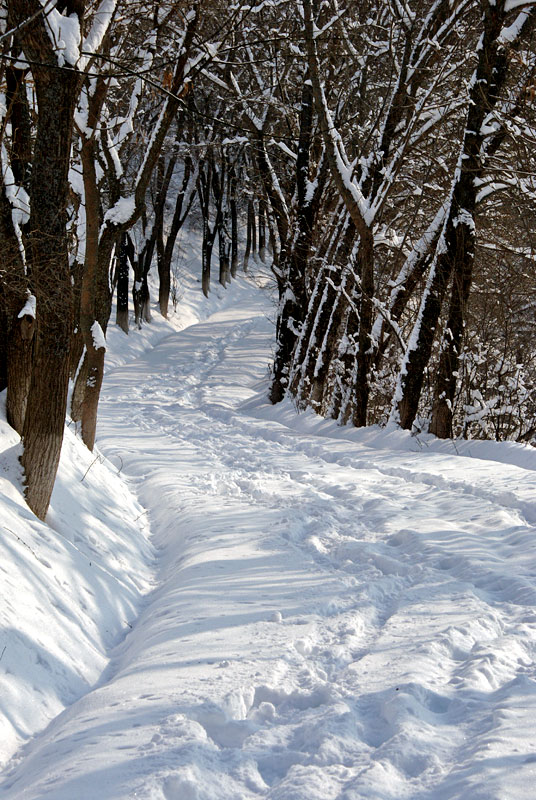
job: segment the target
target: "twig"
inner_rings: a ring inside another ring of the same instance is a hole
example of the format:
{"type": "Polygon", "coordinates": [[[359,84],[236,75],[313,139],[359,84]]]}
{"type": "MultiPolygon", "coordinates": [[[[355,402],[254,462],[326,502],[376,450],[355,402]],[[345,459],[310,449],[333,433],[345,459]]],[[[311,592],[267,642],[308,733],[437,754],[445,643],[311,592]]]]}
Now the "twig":
{"type": "Polygon", "coordinates": [[[100,455],[97,455],[93,461],[91,463],[84,474],[80,481],[81,482],[83,482],[88,473],[96,461],[100,460],[100,455]]]}
{"type": "Polygon", "coordinates": [[[16,533],[6,526],[4,525],[4,529],[12,533],[18,541],[24,545],[32,554],[36,559],[37,560],[41,562],[35,551],[23,540],[16,533]]]}

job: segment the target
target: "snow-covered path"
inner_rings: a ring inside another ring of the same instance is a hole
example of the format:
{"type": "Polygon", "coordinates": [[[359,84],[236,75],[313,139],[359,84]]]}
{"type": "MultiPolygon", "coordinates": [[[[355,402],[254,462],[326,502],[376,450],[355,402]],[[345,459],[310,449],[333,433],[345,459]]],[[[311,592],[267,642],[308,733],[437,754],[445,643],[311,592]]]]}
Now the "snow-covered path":
{"type": "Polygon", "coordinates": [[[147,514],[158,556],[157,587],[96,688],[65,711],[23,750],[0,786],[0,798],[27,800],[251,800],[452,800],[534,800],[536,792],[536,454],[526,456],[527,467],[429,450],[387,449],[387,437],[374,449],[359,441],[359,432],[346,432],[307,417],[295,421],[289,405],[273,409],[262,401],[273,333],[265,296],[241,279],[233,286],[235,304],[164,340],[135,362],[112,370],[106,378],[99,428],[99,447],[114,464],[121,463],[147,514]]]}

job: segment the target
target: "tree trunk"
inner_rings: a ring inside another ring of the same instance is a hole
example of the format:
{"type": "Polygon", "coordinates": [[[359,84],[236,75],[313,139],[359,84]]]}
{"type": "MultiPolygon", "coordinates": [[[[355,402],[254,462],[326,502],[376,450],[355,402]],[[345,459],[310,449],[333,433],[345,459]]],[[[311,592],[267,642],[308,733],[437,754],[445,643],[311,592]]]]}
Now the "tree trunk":
{"type": "MultiPolygon", "coordinates": [[[[311,247],[314,221],[317,210],[322,181],[318,180],[316,192],[311,197],[307,191],[310,168],[310,151],[312,139],[313,104],[312,87],[304,78],[301,101],[300,124],[300,133],[295,177],[296,187],[296,217],[292,242],[283,242],[283,252],[279,260],[279,269],[283,283],[276,328],[276,349],[269,397],[272,403],[281,402],[289,386],[289,375],[292,357],[307,311],[307,302],[305,282],[305,275],[311,247]]],[[[260,217],[264,218],[264,203],[260,208],[260,217]]],[[[259,224],[259,236],[262,228],[259,224]]]]}
{"type": "Polygon", "coordinates": [[[226,232],[224,223],[221,223],[219,229],[218,235],[219,253],[219,261],[220,265],[219,276],[219,283],[224,287],[226,287],[230,280],[230,242],[226,232]]]}
{"type": "Polygon", "coordinates": [[[231,277],[235,279],[238,268],[238,220],[236,196],[237,188],[237,180],[234,168],[232,168],[230,172],[229,208],[230,212],[231,228],[231,258],[230,267],[231,277]]]}
{"type": "Polygon", "coordinates": [[[249,261],[252,249],[252,229],[254,226],[253,216],[254,216],[253,204],[252,200],[248,200],[247,207],[246,243],[243,262],[243,268],[244,272],[248,271],[249,261]]]}
{"type": "Polygon", "coordinates": [[[169,313],[169,301],[171,289],[171,278],[170,263],[164,259],[165,248],[163,248],[161,252],[158,247],[157,262],[159,277],[159,307],[161,315],[167,320],[169,313]]]}
{"type": "Polygon", "coordinates": [[[16,183],[28,190],[31,172],[32,152],[31,118],[26,89],[26,71],[16,68],[8,63],[5,74],[7,114],[12,128],[11,166],[16,183]]]}
{"type": "Polygon", "coordinates": [[[260,197],[259,200],[258,227],[258,235],[259,257],[265,263],[267,254],[266,249],[266,211],[264,198],[260,197]]]}
{"type": "Polygon", "coordinates": [[[213,241],[211,237],[207,220],[203,219],[202,257],[202,290],[204,295],[208,298],[210,287],[211,263],[212,257],[213,241]]]}
{"type": "Polygon", "coordinates": [[[453,278],[451,294],[450,309],[440,356],[432,415],[430,425],[430,432],[439,438],[451,438],[453,434],[453,406],[456,392],[460,350],[462,344],[465,312],[470,290],[472,271],[472,257],[464,259],[464,268],[456,268],[453,278]]]}
{"type": "Polygon", "coordinates": [[[116,322],[127,335],[129,332],[129,267],[127,241],[127,236],[124,232],[121,237],[121,242],[119,250],[117,273],[117,295],[116,322]]]}
{"type": "MultiPolygon", "coordinates": [[[[91,452],[95,441],[98,404],[103,377],[105,348],[102,342],[102,330],[96,320],[95,300],[98,265],[99,199],[96,171],[96,151],[94,135],[90,134],[88,138],[83,137],[81,152],[83,172],[86,219],[86,238],[85,261],[80,300],[80,325],[85,345],[87,374],[81,410],[81,427],[82,439],[91,452]]],[[[93,127],[96,120],[89,120],[89,125],[93,127]]]]}
{"type": "Polygon", "coordinates": [[[397,410],[399,424],[402,428],[410,430],[416,416],[426,368],[432,351],[432,346],[444,296],[451,273],[452,265],[449,251],[435,257],[413,334],[415,344],[412,345],[406,354],[404,363],[401,371],[400,382],[401,387],[397,410]]]}
{"type": "Polygon", "coordinates": [[[21,460],[25,475],[27,503],[37,516],[44,520],[49,504],[60,456],[65,420],[69,374],[69,360],[73,321],[73,300],[66,231],[69,169],[74,108],[78,92],[79,73],[57,70],[57,59],[42,17],[37,13],[42,6],[36,0],[14,0],[9,4],[13,22],[19,24],[34,16],[34,20],[19,31],[24,54],[31,62],[38,107],[38,117],[30,187],[31,209],[27,238],[27,253],[38,310],[38,320],[33,370],[22,437],[24,448],[21,460]]]}
{"type": "Polygon", "coordinates": [[[8,362],[8,342],[10,325],[4,284],[0,282],[0,392],[4,390],[7,386],[8,362]]]}
{"type": "Polygon", "coordinates": [[[357,366],[353,418],[353,422],[356,427],[366,426],[367,422],[368,401],[370,392],[369,376],[371,360],[372,343],[371,339],[374,286],[374,241],[372,229],[361,232],[359,243],[358,256],[358,271],[360,283],[359,330],[358,341],[357,366]]]}
{"type": "Polygon", "coordinates": [[[211,264],[213,247],[220,222],[222,198],[220,179],[215,167],[214,157],[211,152],[208,159],[199,170],[198,189],[202,219],[202,291],[207,298],[210,290],[211,264]],[[213,193],[216,205],[216,214],[212,229],[210,225],[210,207],[211,193],[213,193]]]}
{"type": "Polygon", "coordinates": [[[35,318],[25,315],[22,319],[19,315],[24,306],[28,295],[27,280],[12,217],[12,209],[6,194],[3,180],[0,190],[0,245],[2,256],[2,279],[0,289],[0,298],[2,306],[2,326],[0,346],[2,350],[2,375],[0,381],[2,389],[7,386],[6,413],[8,422],[18,433],[22,434],[28,394],[30,385],[33,351],[33,339],[35,331],[35,318]]]}
{"type": "Polygon", "coordinates": [[[8,354],[8,370],[7,374],[8,392],[6,403],[6,414],[8,423],[21,435],[23,431],[28,397],[31,381],[33,358],[33,342],[36,328],[34,315],[25,315],[16,318],[9,333],[8,354]]]}
{"type": "Polygon", "coordinates": [[[256,211],[256,204],[254,200],[250,200],[250,206],[248,203],[248,222],[251,226],[250,230],[251,236],[251,251],[254,255],[258,253],[257,242],[257,234],[256,211]]]}

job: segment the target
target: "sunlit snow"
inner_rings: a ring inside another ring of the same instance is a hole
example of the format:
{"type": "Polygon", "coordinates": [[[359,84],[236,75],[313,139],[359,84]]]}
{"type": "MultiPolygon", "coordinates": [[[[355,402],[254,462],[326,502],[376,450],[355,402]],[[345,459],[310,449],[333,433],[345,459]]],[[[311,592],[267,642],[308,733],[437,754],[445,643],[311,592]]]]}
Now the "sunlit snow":
{"type": "Polygon", "coordinates": [[[0,666],[1,753],[5,762],[0,798],[7,800],[254,800],[532,800],[536,783],[536,452],[516,444],[444,442],[395,430],[340,428],[309,413],[298,416],[289,400],[273,408],[265,400],[274,336],[274,299],[270,279],[251,263],[253,276],[237,278],[227,290],[214,286],[208,302],[189,273],[181,277],[181,301],[170,323],[160,318],[127,336],[111,324],[107,336],[108,353],[95,454],[85,451],[72,425],[68,425],[59,478],[46,526],[36,520],[21,500],[18,436],[2,421],[0,462],[2,575],[0,666]]]}

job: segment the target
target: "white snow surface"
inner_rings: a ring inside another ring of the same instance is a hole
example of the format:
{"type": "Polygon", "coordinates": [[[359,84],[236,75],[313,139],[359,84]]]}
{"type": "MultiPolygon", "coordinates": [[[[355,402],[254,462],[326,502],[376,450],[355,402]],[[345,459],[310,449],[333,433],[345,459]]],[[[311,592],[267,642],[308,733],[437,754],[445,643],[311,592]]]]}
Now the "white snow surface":
{"type": "Polygon", "coordinates": [[[28,293],[27,299],[24,305],[18,315],[19,320],[25,316],[29,316],[35,319],[36,317],[36,298],[33,294],[28,293]]]}
{"type": "Polygon", "coordinates": [[[127,197],[122,197],[104,214],[104,222],[110,222],[119,225],[128,221],[133,215],[135,208],[135,196],[134,195],[127,197]]]}
{"type": "Polygon", "coordinates": [[[265,401],[274,334],[271,294],[254,279],[240,277],[226,290],[215,288],[206,302],[196,281],[184,277],[182,302],[170,322],[158,320],[127,336],[111,325],[107,337],[110,353],[100,409],[97,452],[87,453],[69,424],[47,525],[36,520],[22,500],[18,436],[0,421],[1,560],[0,747],[5,765],[0,787],[1,800],[254,800],[532,800],[536,795],[536,452],[516,444],[441,442],[393,430],[340,428],[309,413],[298,416],[289,400],[273,408],[265,401]]]}
{"type": "Polygon", "coordinates": [[[95,349],[106,349],[106,341],[103,330],[98,321],[94,321],[93,325],[91,327],[91,331],[93,342],[95,349]]]}

